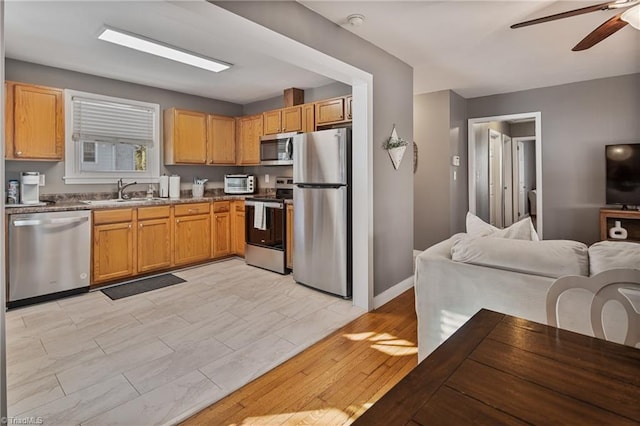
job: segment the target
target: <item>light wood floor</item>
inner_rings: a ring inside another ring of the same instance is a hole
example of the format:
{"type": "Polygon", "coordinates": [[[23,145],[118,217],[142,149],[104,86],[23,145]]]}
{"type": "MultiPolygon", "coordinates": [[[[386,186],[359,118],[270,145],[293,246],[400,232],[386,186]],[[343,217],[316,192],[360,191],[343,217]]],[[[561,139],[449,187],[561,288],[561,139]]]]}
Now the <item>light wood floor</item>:
{"type": "Polygon", "coordinates": [[[258,424],[279,425],[309,424],[328,425],[350,424],[417,365],[417,326],[414,295],[412,288],[379,309],[364,315],[338,330],[298,355],[189,419],[182,425],[254,425],[258,424]]]}

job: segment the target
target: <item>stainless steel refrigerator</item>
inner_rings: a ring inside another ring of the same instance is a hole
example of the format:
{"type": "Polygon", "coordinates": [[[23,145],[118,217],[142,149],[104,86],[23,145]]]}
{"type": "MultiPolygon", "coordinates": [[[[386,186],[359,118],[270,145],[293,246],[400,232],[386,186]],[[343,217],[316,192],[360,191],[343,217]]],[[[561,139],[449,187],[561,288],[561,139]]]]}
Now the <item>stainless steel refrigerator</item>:
{"type": "Polygon", "coordinates": [[[352,290],[351,275],[351,193],[350,189],[351,139],[351,129],[339,128],[296,135],[293,139],[294,225],[293,278],[297,282],[333,294],[347,298],[351,297],[352,290]]]}

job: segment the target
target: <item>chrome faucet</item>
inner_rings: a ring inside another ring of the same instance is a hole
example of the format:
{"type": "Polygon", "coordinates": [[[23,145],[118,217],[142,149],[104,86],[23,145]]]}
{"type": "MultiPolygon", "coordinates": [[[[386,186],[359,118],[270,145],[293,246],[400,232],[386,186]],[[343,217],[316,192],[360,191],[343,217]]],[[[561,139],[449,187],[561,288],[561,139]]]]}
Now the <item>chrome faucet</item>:
{"type": "Polygon", "coordinates": [[[129,194],[125,194],[124,191],[127,187],[137,184],[137,182],[135,181],[130,183],[124,184],[123,180],[122,178],[117,181],[118,197],[120,199],[129,199],[130,195],[129,194]]]}

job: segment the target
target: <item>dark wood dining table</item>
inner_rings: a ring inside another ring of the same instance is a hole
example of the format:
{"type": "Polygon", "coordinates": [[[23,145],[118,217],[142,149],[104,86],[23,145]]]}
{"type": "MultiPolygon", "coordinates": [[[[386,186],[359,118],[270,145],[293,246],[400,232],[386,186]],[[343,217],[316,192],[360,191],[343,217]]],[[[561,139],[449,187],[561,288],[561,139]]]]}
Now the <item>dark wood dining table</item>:
{"type": "Polygon", "coordinates": [[[380,425],[536,424],[595,425],[613,425],[640,424],[640,349],[602,340],[503,314],[482,309],[352,424],[361,426],[380,425]]]}

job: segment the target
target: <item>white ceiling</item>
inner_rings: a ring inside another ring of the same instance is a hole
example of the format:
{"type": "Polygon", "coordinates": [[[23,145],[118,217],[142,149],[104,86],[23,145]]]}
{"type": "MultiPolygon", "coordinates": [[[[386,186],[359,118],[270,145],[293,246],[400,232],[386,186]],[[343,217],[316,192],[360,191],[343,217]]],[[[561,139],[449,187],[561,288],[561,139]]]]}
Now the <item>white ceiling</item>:
{"type": "MultiPolygon", "coordinates": [[[[10,0],[5,2],[5,35],[6,57],[243,104],[281,95],[284,88],[293,87],[306,89],[332,83],[330,79],[284,62],[244,41],[230,22],[217,18],[216,9],[202,1],[24,1],[10,0]],[[103,25],[119,28],[233,64],[232,69],[216,74],[99,41],[96,37],[103,25]]],[[[510,24],[598,2],[498,1],[470,1],[299,1],[304,5],[401,59],[414,67],[414,94],[450,89],[467,98],[604,77],[640,72],[640,32],[628,26],[596,46],[584,52],[571,52],[571,48],[593,29],[613,15],[614,11],[598,12],[516,30],[509,29],[510,24]],[[353,12],[365,15],[365,24],[357,28],[346,25],[346,17],[353,12]]]]}
{"type": "Polygon", "coordinates": [[[333,80],[283,62],[245,43],[230,22],[216,18],[216,8],[205,2],[125,1],[9,1],[5,3],[5,45],[6,57],[70,70],[243,104],[282,95],[284,88],[295,87],[305,89],[327,85],[333,80]],[[125,30],[200,54],[234,64],[232,68],[224,72],[214,73],[101,41],[96,38],[104,25],[125,30]]]}
{"type": "Polygon", "coordinates": [[[509,29],[511,24],[556,13],[601,3],[607,0],[581,1],[342,1],[313,1],[299,0],[302,4],[399,58],[414,67],[414,94],[450,89],[467,98],[640,72],[640,32],[629,25],[590,49],[573,53],[570,49],[595,28],[619,12],[613,11],[600,11],[519,29],[509,29]],[[365,15],[365,23],[359,27],[352,27],[346,23],[347,16],[356,13],[365,15]]]}

